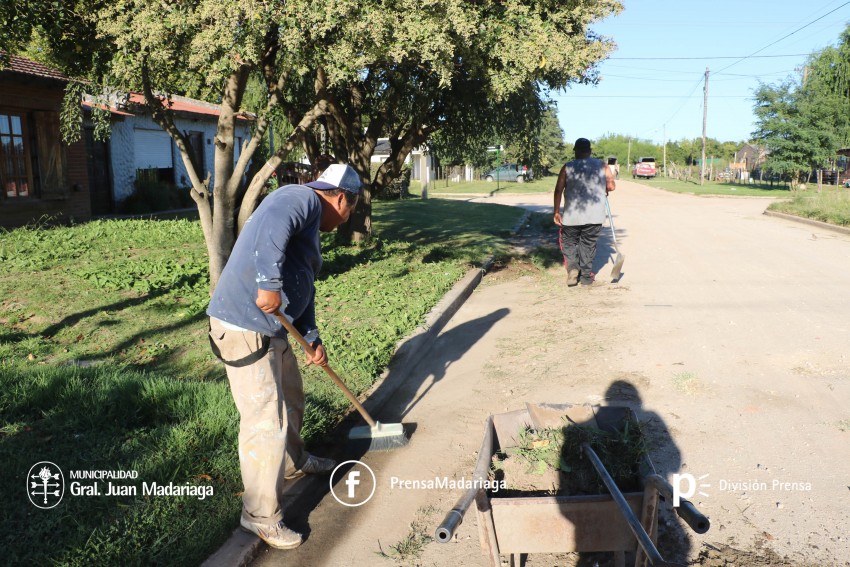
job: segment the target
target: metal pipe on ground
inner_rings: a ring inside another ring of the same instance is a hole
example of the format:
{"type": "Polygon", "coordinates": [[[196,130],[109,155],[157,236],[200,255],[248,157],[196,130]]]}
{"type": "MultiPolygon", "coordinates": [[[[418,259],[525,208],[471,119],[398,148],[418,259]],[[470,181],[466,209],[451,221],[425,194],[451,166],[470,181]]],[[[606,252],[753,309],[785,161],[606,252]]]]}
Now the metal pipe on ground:
{"type": "Polygon", "coordinates": [[[467,490],[457,501],[455,505],[446,515],[444,519],[435,532],[435,538],[438,543],[445,543],[451,541],[457,528],[462,522],[465,514],[479,492],[484,489],[478,487],[488,479],[493,445],[493,419],[490,415],[486,421],[484,437],[473,474],[473,487],[467,490]]]}

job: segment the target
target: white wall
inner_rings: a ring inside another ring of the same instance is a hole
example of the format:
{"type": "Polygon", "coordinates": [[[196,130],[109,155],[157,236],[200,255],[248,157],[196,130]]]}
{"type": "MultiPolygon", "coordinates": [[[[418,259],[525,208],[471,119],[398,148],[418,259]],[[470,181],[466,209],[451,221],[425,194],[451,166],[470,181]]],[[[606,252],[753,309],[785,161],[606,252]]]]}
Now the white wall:
{"type": "MultiPolygon", "coordinates": [[[[137,141],[136,130],[162,130],[150,117],[139,115],[135,116],[125,116],[113,123],[111,137],[109,143],[113,182],[114,198],[116,202],[122,201],[135,191],[136,168],[136,145],[137,141]]],[[[214,182],[213,166],[214,162],[214,141],[217,125],[217,116],[200,116],[196,118],[175,118],[175,125],[184,133],[195,131],[203,133],[203,146],[205,171],[199,175],[203,180],[210,173],[210,187],[214,182]]],[[[189,186],[189,177],[178,149],[170,138],[163,143],[169,144],[174,171],[174,183],[178,186],[189,186]]],[[[244,140],[250,135],[249,126],[240,120],[237,124],[237,135],[244,140]]]]}

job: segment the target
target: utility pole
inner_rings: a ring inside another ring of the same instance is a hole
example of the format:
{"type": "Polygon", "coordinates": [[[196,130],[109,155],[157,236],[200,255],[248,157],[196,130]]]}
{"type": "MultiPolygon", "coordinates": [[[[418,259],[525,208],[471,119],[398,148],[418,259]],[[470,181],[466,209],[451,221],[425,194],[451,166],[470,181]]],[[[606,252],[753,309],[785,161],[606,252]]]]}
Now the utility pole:
{"type": "Polygon", "coordinates": [[[668,177],[667,173],[666,160],[666,124],[664,124],[663,127],[663,138],[664,142],[663,153],[663,160],[664,178],[668,177]]]}
{"type": "Polygon", "coordinates": [[[629,138],[628,143],[627,163],[627,168],[631,168],[630,156],[631,146],[631,138],[629,138]]]}
{"type": "Polygon", "coordinates": [[[705,163],[706,157],[705,153],[706,147],[706,135],[707,113],[707,100],[708,86],[709,68],[707,67],[705,72],[704,89],[704,112],[703,117],[701,162],[700,185],[702,186],[704,182],[705,172],[705,163]]]}

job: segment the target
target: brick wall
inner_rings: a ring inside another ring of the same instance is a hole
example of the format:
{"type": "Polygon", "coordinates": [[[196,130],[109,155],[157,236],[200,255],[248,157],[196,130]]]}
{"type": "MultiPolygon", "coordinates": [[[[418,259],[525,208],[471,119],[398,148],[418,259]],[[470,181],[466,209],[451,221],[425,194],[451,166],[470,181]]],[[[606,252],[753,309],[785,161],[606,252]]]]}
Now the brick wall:
{"type": "MultiPolygon", "coordinates": [[[[6,198],[4,193],[0,191],[0,227],[12,228],[38,222],[48,216],[53,223],[63,223],[89,220],[91,212],[85,145],[83,139],[69,146],[62,144],[66,164],[65,171],[66,186],[61,196],[45,200],[38,195],[22,198],[6,198]]],[[[0,110],[27,116],[27,129],[31,132],[27,142],[29,152],[37,151],[37,144],[31,143],[35,129],[31,112],[36,111],[60,112],[63,95],[64,82],[0,71],[0,110]]]]}

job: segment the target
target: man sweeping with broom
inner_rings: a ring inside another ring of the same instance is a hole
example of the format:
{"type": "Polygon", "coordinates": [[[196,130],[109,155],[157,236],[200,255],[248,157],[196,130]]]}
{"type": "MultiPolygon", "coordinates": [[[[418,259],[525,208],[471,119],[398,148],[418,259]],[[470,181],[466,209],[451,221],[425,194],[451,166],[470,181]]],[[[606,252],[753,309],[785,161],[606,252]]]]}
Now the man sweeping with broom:
{"type": "Polygon", "coordinates": [[[560,170],[554,193],[554,223],[560,227],[559,240],[568,275],[567,286],[576,286],[580,281],[582,285],[592,285],[595,277],[592,268],[596,253],[597,242],[606,213],[607,194],[615,189],[615,179],[610,169],[600,160],[591,157],[591,142],[585,138],[578,138],[574,145],[575,159],[565,164],[560,170]],[[564,209],[561,214],[562,198],[564,209]]]}
{"type": "Polygon", "coordinates": [[[322,264],[319,231],[331,231],[348,219],[359,198],[361,186],[358,174],[348,165],[331,164],[317,180],[303,185],[288,185],[271,192],[248,220],[238,238],[213,294],[207,313],[210,317],[210,339],[213,350],[225,363],[230,386],[240,417],[239,448],[240,469],[244,486],[241,527],[256,534],[270,546],[279,549],[293,549],[301,544],[303,536],[284,525],[279,497],[284,481],[308,474],[327,474],[335,468],[336,462],[306,453],[300,433],[305,405],[302,380],[296,359],[287,340],[287,332],[275,315],[280,310],[314,351],[307,364],[327,365],[327,355],[319,337],[315,321],[314,280],[322,264]]]}

